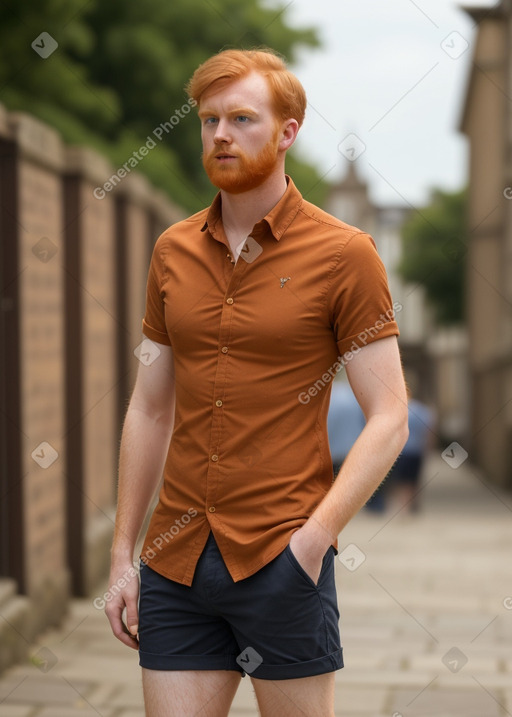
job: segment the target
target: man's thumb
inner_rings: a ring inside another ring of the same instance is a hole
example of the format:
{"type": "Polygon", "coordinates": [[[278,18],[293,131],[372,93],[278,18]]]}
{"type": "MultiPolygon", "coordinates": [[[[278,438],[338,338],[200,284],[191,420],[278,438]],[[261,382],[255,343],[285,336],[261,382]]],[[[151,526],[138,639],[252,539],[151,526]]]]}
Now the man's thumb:
{"type": "Polygon", "coordinates": [[[138,614],[137,605],[134,600],[130,599],[127,603],[126,608],[126,623],[128,627],[129,631],[132,636],[137,636],[138,630],[138,614]]]}

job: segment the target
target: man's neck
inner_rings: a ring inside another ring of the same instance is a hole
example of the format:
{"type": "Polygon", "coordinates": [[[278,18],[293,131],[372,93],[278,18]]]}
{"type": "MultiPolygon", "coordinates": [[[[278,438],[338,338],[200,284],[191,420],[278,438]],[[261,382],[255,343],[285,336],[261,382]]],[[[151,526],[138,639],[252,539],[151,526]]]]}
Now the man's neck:
{"type": "Polygon", "coordinates": [[[231,194],[221,190],[222,204],[222,218],[224,230],[231,244],[244,239],[251,231],[256,223],[263,219],[279,201],[286,191],[287,185],[284,171],[273,175],[260,186],[243,194],[231,194]]]}

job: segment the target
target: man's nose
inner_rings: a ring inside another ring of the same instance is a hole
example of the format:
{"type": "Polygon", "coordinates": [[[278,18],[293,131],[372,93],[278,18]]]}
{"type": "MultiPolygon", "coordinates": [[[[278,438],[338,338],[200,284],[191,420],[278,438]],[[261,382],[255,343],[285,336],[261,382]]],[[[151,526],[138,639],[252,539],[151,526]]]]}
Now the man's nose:
{"type": "Polygon", "coordinates": [[[232,140],[227,121],[223,119],[219,119],[216,129],[214,140],[216,144],[227,143],[231,143],[232,140]]]}

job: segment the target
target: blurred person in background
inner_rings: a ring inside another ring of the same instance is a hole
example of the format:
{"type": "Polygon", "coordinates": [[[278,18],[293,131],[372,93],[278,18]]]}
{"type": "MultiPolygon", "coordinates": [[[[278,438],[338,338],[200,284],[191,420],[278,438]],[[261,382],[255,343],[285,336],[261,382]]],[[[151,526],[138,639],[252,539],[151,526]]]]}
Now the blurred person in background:
{"type": "Polygon", "coordinates": [[[333,475],[337,476],[344,461],[353,445],[359,436],[365,425],[365,421],[363,413],[348,382],[342,379],[335,379],[332,384],[331,396],[328,415],[328,435],[333,467],[333,475]]]}
{"type": "Polygon", "coordinates": [[[418,512],[420,508],[420,482],[423,465],[428,452],[434,446],[434,413],[427,405],[413,398],[409,386],[407,386],[408,404],[408,418],[409,436],[403,449],[385,481],[380,488],[377,493],[384,493],[386,502],[413,513],[418,512]]]}
{"type": "Polygon", "coordinates": [[[334,572],[337,537],[386,475],[406,440],[407,422],[405,388],[397,341],[398,332],[385,272],[372,238],[305,201],[285,170],[285,157],[303,121],[307,102],[303,87],[273,51],[226,50],[204,62],[192,77],[187,92],[198,104],[205,171],[219,191],[210,207],[167,229],[156,242],[149,271],[143,334],[153,345],[154,361],[140,364],[124,425],[120,451],[118,503],[110,572],[112,599],[105,608],[115,636],[139,652],[147,716],[194,715],[226,717],[242,676],[249,673],[262,717],[293,717],[300,712],[311,717],[334,717],[334,671],[343,667],[334,572]],[[367,421],[334,482],[326,430],[331,380],[347,353],[346,373],[367,421]],[[137,537],[163,472],[164,479],[141,551],[140,588],[137,579],[129,580],[137,537]]]}

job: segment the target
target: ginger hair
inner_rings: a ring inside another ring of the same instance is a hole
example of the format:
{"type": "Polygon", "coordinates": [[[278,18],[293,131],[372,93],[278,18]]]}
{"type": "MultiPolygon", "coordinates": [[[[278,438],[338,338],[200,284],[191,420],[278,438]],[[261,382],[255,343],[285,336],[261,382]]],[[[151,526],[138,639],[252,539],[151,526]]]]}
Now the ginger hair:
{"type": "Polygon", "coordinates": [[[207,60],[197,68],[186,87],[187,94],[199,105],[204,94],[212,89],[220,91],[231,83],[243,78],[252,72],[257,72],[266,78],[270,90],[274,111],[279,120],[295,119],[301,127],[304,119],[307,101],[304,89],[295,75],[288,70],[284,61],[277,53],[272,50],[266,48],[258,50],[241,50],[233,49],[221,51],[207,60]]]}

